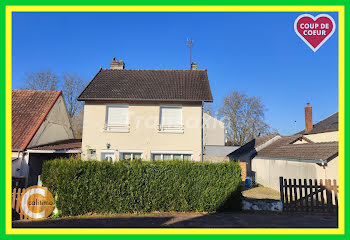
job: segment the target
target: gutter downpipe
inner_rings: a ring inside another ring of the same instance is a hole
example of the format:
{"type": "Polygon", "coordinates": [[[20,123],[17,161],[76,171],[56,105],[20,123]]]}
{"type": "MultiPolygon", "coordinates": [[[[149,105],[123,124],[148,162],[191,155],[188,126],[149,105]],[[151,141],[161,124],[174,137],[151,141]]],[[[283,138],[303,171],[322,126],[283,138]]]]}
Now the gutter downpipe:
{"type": "Polygon", "coordinates": [[[204,104],[202,103],[204,103],[202,100],[201,113],[201,162],[204,162],[203,155],[204,148],[203,139],[204,134],[203,133],[204,130],[203,125],[203,118],[204,104]]]}
{"type": "Polygon", "coordinates": [[[23,155],[25,151],[24,150],[14,149],[13,148],[12,152],[15,151],[17,151],[17,158],[19,161],[20,157],[21,152],[22,154],[22,161],[23,159],[23,155]]]}

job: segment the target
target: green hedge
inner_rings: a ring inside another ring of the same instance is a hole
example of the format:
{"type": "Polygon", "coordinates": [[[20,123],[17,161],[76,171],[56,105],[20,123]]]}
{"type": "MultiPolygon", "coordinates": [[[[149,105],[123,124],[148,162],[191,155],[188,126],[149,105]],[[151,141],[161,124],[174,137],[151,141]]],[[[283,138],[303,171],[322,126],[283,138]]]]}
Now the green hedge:
{"type": "Polygon", "coordinates": [[[83,161],[72,159],[57,159],[48,161],[43,164],[42,178],[43,184],[56,196],[56,205],[63,215],[78,215],[90,213],[115,213],[165,211],[214,211],[237,210],[241,208],[241,187],[240,168],[238,164],[233,162],[223,163],[201,163],[186,161],[129,161],[125,160],[114,163],[91,161],[83,161]]]}

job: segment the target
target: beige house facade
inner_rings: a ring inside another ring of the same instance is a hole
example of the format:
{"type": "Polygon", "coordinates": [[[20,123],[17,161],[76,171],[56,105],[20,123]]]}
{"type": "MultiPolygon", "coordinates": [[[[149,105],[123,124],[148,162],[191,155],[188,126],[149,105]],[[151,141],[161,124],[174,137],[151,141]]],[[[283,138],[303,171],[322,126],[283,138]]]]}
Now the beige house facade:
{"type": "Polygon", "coordinates": [[[201,115],[202,107],[200,103],[169,103],[165,104],[161,102],[153,103],[145,102],[141,103],[109,102],[92,102],[86,101],[84,107],[83,137],[82,140],[82,156],[86,159],[92,159],[103,160],[107,157],[112,159],[112,161],[127,158],[134,158],[138,157],[145,160],[157,159],[176,158],[197,161],[201,161],[201,115]],[[115,107],[125,107],[128,116],[124,128],[115,129],[108,126],[108,109],[115,107]],[[170,108],[178,110],[180,121],[177,129],[160,129],[162,110],[170,108]]]}
{"type": "Polygon", "coordinates": [[[165,160],[175,159],[197,161],[203,160],[204,137],[203,124],[203,102],[212,102],[212,97],[206,70],[197,70],[196,65],[192,64],[191,70],[127,70],[123,61],[112,60],[110,69],[101,69],[80,95],[78,100],[84,101],[84,112],[82,146],[82,158],[86,160],[115,161],[122,159],[165,160]],[[134,89],[130,92],[125,90],[134,89]]]}

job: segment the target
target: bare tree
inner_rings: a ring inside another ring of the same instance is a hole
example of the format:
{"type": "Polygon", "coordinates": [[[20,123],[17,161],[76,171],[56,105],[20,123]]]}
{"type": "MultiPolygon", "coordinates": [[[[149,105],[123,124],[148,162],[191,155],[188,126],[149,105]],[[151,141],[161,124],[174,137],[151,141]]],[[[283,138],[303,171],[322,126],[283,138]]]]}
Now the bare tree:
{"type": "Polygon", "coordinates": [[[76,74],[68,73],[64,73],[62,74],[63,84],[63,92],[66,104],[67,104],[67,110],[70,118],[72,119],[75,114],[80,110],[81,110],[83,106],[81,102],[77,101],[77,98],[84,88],[85,87],[85,83],[83,79],[80,75],[76,74]]]}
{"type": "Polygon", "coordinates": [[[58,82],[57,79],[57,74],[48,70],[41,70],[41,71],[34,73],[27,74],[25,81],[25,84],[23,88],[29,90],[48,90],[52,91],[57,89],[58,82]]]}
{"type": "Polygon", "coordinates": [[[72,125],[73,130],[76,138],[81,138],[82,134],[83,117],[83,113],[82,109],[83,105],[82,102],[77,101],[77,98],[84,88],[85,86],[85,82],[81,76],[77,74],[69,73],[62,73],[63,85],[63,93],[67,107],[68,114],[70,118],[72,125]]]}
{"type": "Polygon", "coordinates": [[[71,120],[72,127],[74,131],[76,139],[77,138],[82,138],[83,126],[83,118],[84,112],[82,109],[75,114],[71,120]]]}
{"type": "Polygon", "coordinates": [[[61,78],[58,78],[57,74],[48,70],[43,70],[39,72],[33,73],[27,75],[25,81],[24,89],[33,90],[57,90],[59,82],[59,80],[63,80],[60,85],[63,89],[63,94],[67,108],[68,114],[71,121],[73,129],[77,137],[81,137],[82,132],[82,128],[83,114],[81,110],[83,105],[82,103],[77,101],[78,96],[85,87],[85,82],[81,76],[77,74],[69,73],[63,73],[61,78]]]}
{"type": "Polygon", "coordinates": [[[226,133],[228,141],[235,145],[242,145],[255,138],[258,136],[261,136],[269,134],[273,131],[269,125],[264,121],[264,114],[266,110],[264,105],[262,103],[260,98],[256,97],[248,97],[245,93],[241,93],[237,91],[234,91],[229,94],[230,95],[225,97],[222,105],[219,109],[219,114],[223,119],[225,123],[227,132],[226,133]]]}

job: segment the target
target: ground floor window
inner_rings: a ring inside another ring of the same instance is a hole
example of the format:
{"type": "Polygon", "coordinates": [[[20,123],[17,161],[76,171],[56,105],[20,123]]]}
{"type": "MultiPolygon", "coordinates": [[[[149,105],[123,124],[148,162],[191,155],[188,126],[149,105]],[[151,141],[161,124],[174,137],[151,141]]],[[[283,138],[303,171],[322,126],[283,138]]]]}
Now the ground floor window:
{"type": "Polygon", "coordinates": [[[96,149],[88,149],[87,153],[88,152],[87,156],[89,158],[87,159],[96,160],[96,149]]]}
{"type": "Polygon", "coordinates": [[[162,154],[153,154],[152,157],[153,155],[153,160],[162,160],[162,154]]]}
{"type": "Polygon", "coordinates": [[[142,151],[120,151],[120,159],[125,160],[131,160],[142,159],[142,151]]]}
{"type": "Polygon", "coordinates": [[[179,152],[151,152],[151,159],[155,161],[160,160],[165,160],[163,161],[170,160],[192,160],[192,153],[184,152],[185,153],[179,152]]]}
{"type": "Polygon", "coordinates": [[[115,155],[113,150],[102,150],[101,153],[101,161],[103,161],[114,162],[115,160],[115,155]]]}

